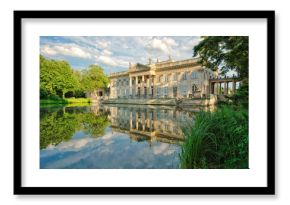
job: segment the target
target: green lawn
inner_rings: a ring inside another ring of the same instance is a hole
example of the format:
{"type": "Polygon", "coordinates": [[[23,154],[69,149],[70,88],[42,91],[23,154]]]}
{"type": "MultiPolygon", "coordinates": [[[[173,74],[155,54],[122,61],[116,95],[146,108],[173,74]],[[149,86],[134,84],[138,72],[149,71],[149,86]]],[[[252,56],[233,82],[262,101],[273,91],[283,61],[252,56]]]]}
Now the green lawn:
{"type": "Polygon", "coordinates": [[[40,105],[51,105],[49,104],[58,105],[73,104],[86,103],[90,103],[92,102],[90,98],[67,98],[63,99],[41,99],[40,101],[40,105]]]}

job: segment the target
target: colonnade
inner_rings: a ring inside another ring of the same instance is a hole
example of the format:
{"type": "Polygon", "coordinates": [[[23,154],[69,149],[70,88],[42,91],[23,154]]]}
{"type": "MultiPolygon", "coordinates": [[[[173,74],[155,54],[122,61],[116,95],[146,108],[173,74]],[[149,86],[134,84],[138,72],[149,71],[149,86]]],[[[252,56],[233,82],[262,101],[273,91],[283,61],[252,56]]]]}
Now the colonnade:
{"type": "Polygon", "coordinates": [[[149,96],[153,97],[154,93],[154,87],[153,89],[154,83],[154,76],[152,75],[142,75],[140,76],[130,76],[129,79],[129,95],[132,97],[143,97],[145,98],[149,96]]]}
{"type": "Polygon", "coordinates": [[[220,79],[210,79],[210,93],[212,94],[223,95],[227,95],[231,94],[230,91],[231,90],[232,90],[232,93],[235,93],[237,88],[237,84],[239,81],[239,80],[235,78],[236,79],[228,78],[222,78],[220,79]],[[231,89],[230,89],[229,83],[232,83],[231,89]]]}

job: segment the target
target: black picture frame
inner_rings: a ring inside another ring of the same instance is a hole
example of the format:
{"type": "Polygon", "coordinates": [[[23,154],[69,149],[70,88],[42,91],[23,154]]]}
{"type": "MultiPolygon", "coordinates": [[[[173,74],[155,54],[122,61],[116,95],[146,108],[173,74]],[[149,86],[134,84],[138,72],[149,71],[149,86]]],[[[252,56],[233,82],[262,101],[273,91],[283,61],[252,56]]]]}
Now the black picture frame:
{"type": "Polygon", "coordinates": [[[49,194],[60,195],[74,195],[78,194],[85,195],[91,194],[106,195],[112,194],[117,195],[125,194],[136,195],[189,195],[196,194],[201,195],[208,194],[217,195],[222,194],[233,195],[240,195],[242,194],[253,195],[257,194],[262,195],[271,195],[275,194],[275,11],[14,11],[14,194],[19,195],[45,195],[49,194]],[[22,186],[22,151],[21,147],[22,141],[22,103],[22,95],[21,91],[22,87],[22,75],[23,71],[21,66],[22,58],[21,50],[22,46],[21,38],[22,36],[22,19],[34,19],[63,18],[78,18],[82,19],[91,18],[134,18],[138,19],[145,18],[187,18],[224,19],[228,18],[235,19],[267,19],[267,82],[271,82],[271,86],[267,86],[267,180],[267,187],[26,187],[22,186]]]}

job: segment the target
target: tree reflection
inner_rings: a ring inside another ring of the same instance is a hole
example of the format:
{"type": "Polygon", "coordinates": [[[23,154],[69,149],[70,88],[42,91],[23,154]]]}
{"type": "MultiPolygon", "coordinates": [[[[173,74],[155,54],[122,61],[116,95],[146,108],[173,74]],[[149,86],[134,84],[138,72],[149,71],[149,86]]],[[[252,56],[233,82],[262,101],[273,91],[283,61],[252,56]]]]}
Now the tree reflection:
{"type": "Polygon", "coordinates": [[[63,141],[67,141],[71,139],[75,132],[81,130],[86,133],[94,137],[102,136],[106,127],[107,127],[109,123],[108,118],[106,113],[102,112],[96,114],[92,112],[86,108],[81,109],[73,108],[67,108],[57,108],[41,109],[40,116],[40,149],[45,149],[49,145],[57,145],[63,141]]]}

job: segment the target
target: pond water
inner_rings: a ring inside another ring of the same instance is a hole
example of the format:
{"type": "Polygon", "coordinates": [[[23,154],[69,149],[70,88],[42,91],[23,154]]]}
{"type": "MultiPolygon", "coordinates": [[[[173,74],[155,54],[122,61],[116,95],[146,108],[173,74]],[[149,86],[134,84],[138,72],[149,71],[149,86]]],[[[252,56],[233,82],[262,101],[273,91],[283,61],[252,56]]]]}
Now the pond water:
{"type": "Polygon", "coordinates": [[[105,106],[93,105],[92,106],[72,107],[49,107],[40,109],[40,169],[117,169],[121,168],[126,169],[175,169],[179,168],[179,156],[184,139],[181,128],[183,126],[194,118],[195,111],[191,110],[184,110],[174,107],[152,106],[132,106],[134,105],[121,106],[103,105],[105,106]]]}

